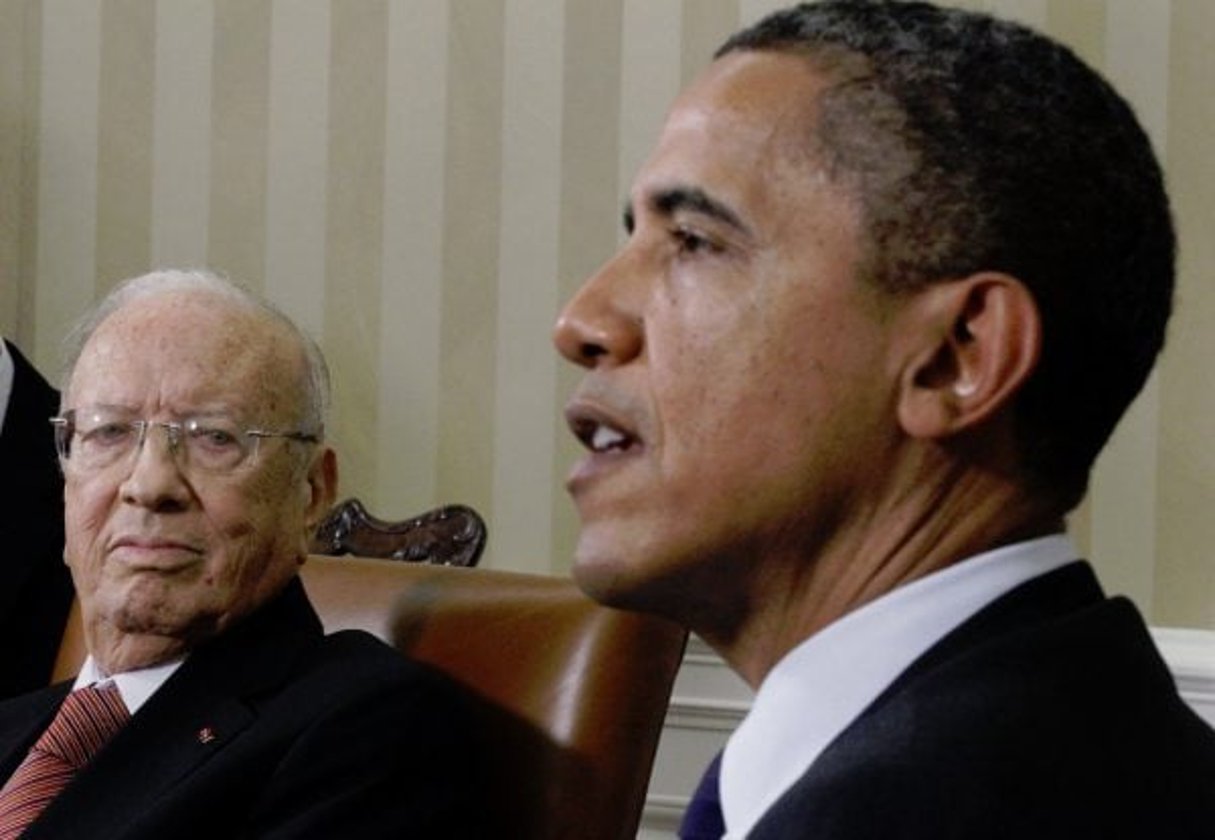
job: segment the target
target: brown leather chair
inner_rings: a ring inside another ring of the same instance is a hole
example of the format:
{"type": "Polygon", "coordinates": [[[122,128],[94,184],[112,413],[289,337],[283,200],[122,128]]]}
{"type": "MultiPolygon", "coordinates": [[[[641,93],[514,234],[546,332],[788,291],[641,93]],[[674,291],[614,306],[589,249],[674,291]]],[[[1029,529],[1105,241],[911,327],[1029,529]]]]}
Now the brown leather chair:
{"type": "MultiPolygon", "coordinates": [[[[500,571],[402,563],[373,559],[310,557],[301,574],[328,632],[352,627],[367,630],[417,659],[445,671],[474,694],[471,722],[489,745],[489,779],[483,781],[485,806],[498,827],[494,836],[525,839],[632,840],[637,831],[672,684],[681,659],[687,633],[662,619],[609,609],[587,599],[569,579],[500,571]]],[[[56,670],[58,679],[74,674],[82,658],[78,631],[69,629],[56,670]]]]}
{"type": "Polygon", "coordinates": [[[310,546],[311,553],[337,556],[350,555],[445,565],[475,566],[485,546],[487,535],[486,525],[478,513],[467,506],[455,504],[442,506],[407,520],[389,521],[372,516],[358,498],[349,498],[336,505],[317,528],[310,546]]]}

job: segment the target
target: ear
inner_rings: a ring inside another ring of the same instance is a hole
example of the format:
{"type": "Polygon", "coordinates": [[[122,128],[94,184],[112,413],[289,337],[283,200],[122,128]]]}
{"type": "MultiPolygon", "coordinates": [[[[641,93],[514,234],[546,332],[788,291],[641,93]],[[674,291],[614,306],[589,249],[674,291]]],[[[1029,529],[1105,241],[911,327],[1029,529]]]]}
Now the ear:
{"type": "Polygon", "coordinates": [[[902,317],[911,349],[901,376],[898,407],[900,423],[909,435],[925,438],[945,438],[982,423],[1008,406],[1017,390],[1024,384],[1036,366],[1041,351],[1042,327],[1037,305],[1027,288],[1013,276],[996,272],[983,272],[963,279],[932,285],[915,296],[902,317]]]}
{"type": "Polygon", "coordinates": [[[336,453],[331,447],[323,446],[322,451],[313,458],[308,471],[305,491],[308,495],[304,520],[311,534],[335,504],[338,484],[338,471],[336,453]]]}

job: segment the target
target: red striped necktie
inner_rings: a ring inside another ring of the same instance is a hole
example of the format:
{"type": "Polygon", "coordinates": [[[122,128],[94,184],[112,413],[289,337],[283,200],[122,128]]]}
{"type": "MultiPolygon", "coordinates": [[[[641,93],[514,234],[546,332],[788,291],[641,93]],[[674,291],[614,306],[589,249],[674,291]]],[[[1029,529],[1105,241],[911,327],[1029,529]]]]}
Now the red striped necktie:
{"type": "Polygon", "coordinates": [[[20,836],[70,780],[130,717],[115,684],[111,682],[103,686],[93,685],[71,692],[63,702],[56,716],[0,792],[0,840],[11,840],[20,836]]]}

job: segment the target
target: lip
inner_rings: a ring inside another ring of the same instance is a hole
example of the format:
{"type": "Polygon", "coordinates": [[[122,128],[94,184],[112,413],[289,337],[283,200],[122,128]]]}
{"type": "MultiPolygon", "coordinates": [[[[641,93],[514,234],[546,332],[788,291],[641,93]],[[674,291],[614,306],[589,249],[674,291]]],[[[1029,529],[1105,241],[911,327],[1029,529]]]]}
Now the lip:
{"type": "Polygon", "coordinates": [[[600,394],[594,395],[583,389],[572,398],[565,408],[565,419],[570,430],[586,449],[586,454],[573,465],[566,482],[567,490],[574,496],[590,482],[639,458],[646,449],[646,437],[633,417],[637,414],[621,404],[627,402],[622,399],[609,399],[600,394]],[[595,443],[611,443],[605,448],[596,448],[595,443]]]}
{"type": "Polygon", "coordinates": [[[161,537],[123,536],[112,541],[107,552],[108,558],[135,571],[171,572],[185,568],[198,562],[202,556],[202,549],[187,541],[161,537]]]}

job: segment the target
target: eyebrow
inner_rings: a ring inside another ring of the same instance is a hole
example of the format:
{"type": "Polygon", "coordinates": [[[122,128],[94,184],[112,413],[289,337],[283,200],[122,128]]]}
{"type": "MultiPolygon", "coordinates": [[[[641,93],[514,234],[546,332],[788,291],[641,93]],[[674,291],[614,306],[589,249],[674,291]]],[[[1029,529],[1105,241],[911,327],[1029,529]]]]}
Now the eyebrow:
{"type": "MultiPolygon", "coordinates": [[[[194,410],[179,411],[171,410],[167,412],[171,423],[186,419],[201,419],[224,418],[238,423],[242,422],[231,409],[216,407],[201,407],[194,410]]],[[[90,411],[104,411],[139,416],[141,412],[139,408],[111,403],[97,403],[71,408],[78,413],[90,411]]],[[[147,419],[145,416],[138,419],[147,419]]]]}
{"type": "MultiPolygon", "coordinates": [[[[669,217],[681,211],[693,212],[722,222],[744,234],[751,235],[751,230],[738,215],[723,202],[711,196],[701,188],[685,186],[675,186],[654,191],[647,198],[647,204],[658,215],[669,217]]],[[[631,232],[635,223],[634,211],[631,202],[626,202],[622,215],[625,231],[631,232]]]]}

